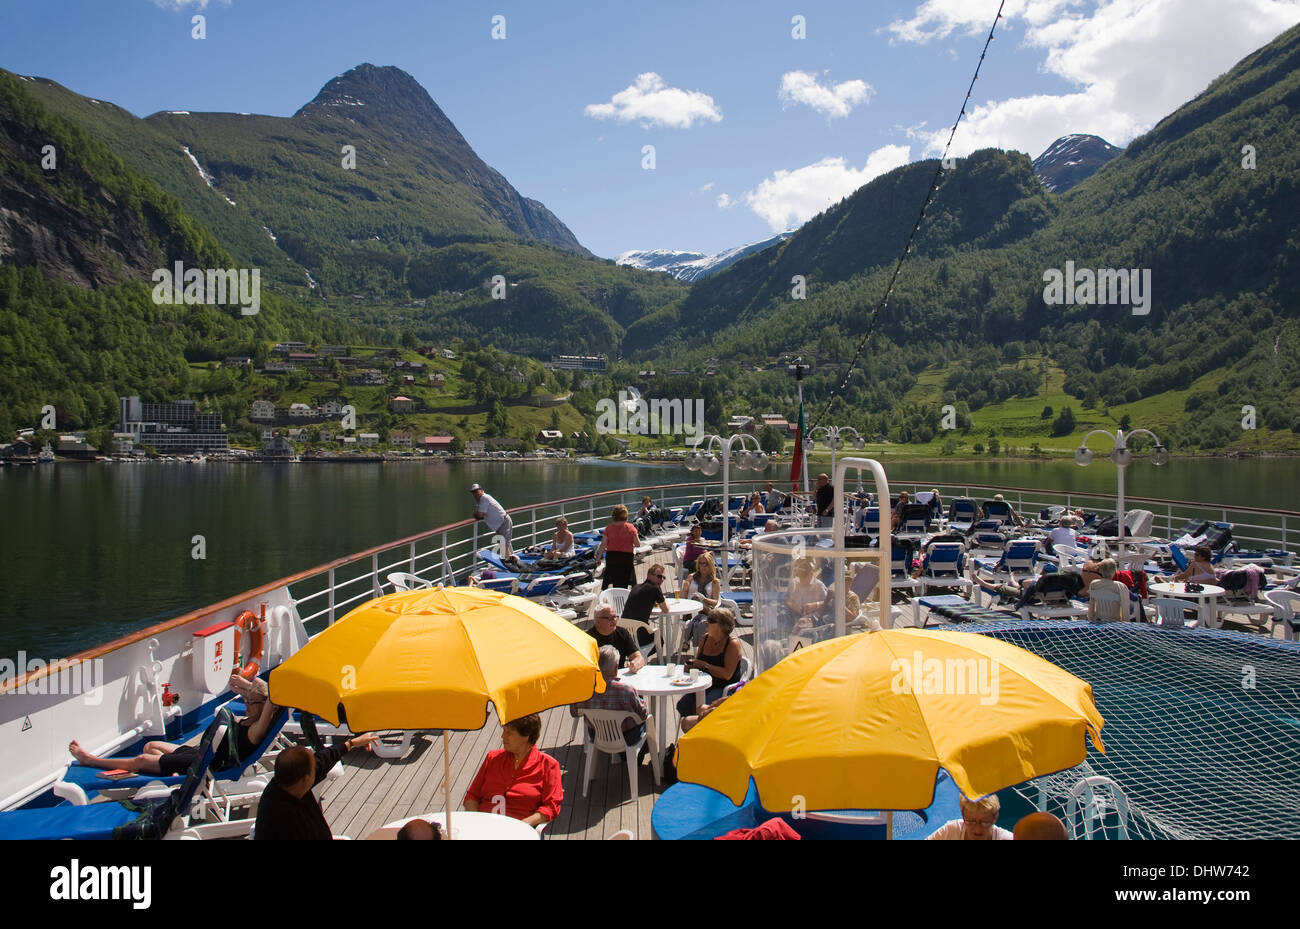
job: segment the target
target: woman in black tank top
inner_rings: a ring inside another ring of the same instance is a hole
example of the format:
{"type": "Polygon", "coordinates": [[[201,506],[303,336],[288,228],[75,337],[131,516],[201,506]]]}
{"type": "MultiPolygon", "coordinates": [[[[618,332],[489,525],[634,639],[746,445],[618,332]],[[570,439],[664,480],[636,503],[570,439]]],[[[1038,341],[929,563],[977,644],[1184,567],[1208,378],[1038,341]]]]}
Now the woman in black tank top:
{"type": "MultiPolygon", "coordinates": [[[[723,696],[726,687],[739,682],[741,673],[740,662],[742,651],[739,641],[731,637],[736,622],[730,610],[720,609],[708,612],[708,632],[700,644],[696,657],[685,664],[688,669],[696,668],[712,676],[712,684],[705,694],[705,705],[723,696]]],[[[696,694],[687,694],[678,703],[679,712],[683,717],[693,714],[696,706],[696,694]]]]}

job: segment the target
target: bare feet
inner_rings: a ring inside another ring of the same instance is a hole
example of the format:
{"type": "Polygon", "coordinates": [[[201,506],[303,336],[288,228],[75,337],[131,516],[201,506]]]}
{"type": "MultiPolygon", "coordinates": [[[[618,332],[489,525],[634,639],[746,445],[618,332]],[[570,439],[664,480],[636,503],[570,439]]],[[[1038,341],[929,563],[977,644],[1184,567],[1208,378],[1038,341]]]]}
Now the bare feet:
{"type": "Polygon", "coordinates": [[[89,764],[93,757],[81,747],[77,741],[73,740],[69,746],[69,751],[78,762],[84,764],[89,764]]]}

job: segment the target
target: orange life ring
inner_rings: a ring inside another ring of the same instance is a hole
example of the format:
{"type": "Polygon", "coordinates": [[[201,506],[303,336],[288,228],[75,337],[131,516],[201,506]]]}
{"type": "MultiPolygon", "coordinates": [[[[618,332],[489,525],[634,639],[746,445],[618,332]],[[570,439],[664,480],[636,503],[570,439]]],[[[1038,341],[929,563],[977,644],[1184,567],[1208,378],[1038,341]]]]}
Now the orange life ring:
{"type": "MultiPolygon", "coordinates": [[[[251,631],[250,646],[250,660],[244,667],[236,672],[243,678],[250,680],[257,676],[260,669],[260,661],[263,650],[265,621],[252,611],[244,610],[234,620],[235,627],[234,654],[236,662],[242,657],[242,646],[243,634],[245,630],[251,631]]],[[[265,603],[261,609],[265,614],[265,603]]]]}

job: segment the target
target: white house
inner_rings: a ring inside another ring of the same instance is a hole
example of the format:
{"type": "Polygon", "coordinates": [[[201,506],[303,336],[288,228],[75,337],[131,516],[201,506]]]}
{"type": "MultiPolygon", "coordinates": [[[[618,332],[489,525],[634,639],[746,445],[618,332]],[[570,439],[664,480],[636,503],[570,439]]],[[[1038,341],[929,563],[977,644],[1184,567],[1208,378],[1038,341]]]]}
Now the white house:
{"type": "Polygon", "coordinates": [[[379,438],[377,433],[361,433],[358,437],[360,445],[370,446],[374,446],[378,444],[378,440],[379,438]]]}
{"type": "Polygon", "coordinates": [[[288,412],[290,417],[297,419],[309,418],[313,416],[313,411],[311,407],[304,403],[294,403],[290,405],[288,412]]]}
{"type": "Polygon", "coordinates": [[[269,400],[261,399],[263,400],[256,400],[251,404],[250,419],[255,421],[260,420],[264,420],[273,421],[276,416],[276,409],[274,403],[269,400]]]}

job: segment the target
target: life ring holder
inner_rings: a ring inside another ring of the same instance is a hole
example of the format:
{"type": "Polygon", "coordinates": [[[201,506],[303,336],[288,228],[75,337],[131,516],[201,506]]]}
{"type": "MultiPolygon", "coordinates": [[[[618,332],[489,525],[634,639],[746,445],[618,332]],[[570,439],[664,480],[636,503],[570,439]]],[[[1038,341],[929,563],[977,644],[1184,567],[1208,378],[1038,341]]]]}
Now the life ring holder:
{"type": "Polygon", "coordinates": [[[249,681],[258,675],[264,648],[264,637],[266,604],[262,603],[260,617],[250,610],[244,610],[234,619],[235,633],[233,652],[236,662],[242,659],[242,645],[245,631],[250,632],[250,661],[235,673],[249,681]]]}

